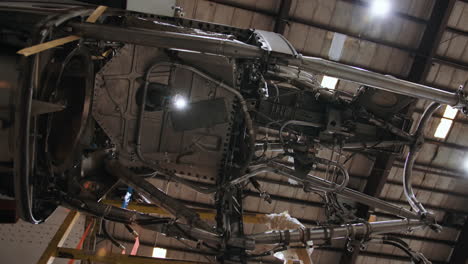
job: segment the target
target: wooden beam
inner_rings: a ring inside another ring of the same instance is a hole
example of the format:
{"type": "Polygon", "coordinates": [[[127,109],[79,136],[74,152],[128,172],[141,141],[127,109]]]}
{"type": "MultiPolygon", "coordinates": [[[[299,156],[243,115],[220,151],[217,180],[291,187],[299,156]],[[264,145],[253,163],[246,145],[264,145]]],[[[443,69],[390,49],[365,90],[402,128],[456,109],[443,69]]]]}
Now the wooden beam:
{"type": "Polygon", "coordinates": [[[68,235],[71,231],[74,225],[79,217],[79,213],[76,211],[70,211],[70,212],[65,219],[50,242],[37,263],[38,264],[49,264],[53,262],[56,252],[57,248],[63,245],[68,235]]]}
{"type": "Polygon", "coordinates": [[[58,247],[54,255],[58,258],[85,260],[94,262],[114,264],[116,263],[123,264],[208,264],[207,262],[203,262],[182,260],[168,259],[148,257],[138,256],[134,256],[122,254],[108,253],[105,255],[100,255],[93,252],[82,250],[75,249],[71,248],[66,248],[58,247]]]}
{"type": "MultiPolygon", "coordinates": [[[[152,204],[146,204],[136,203],[130,202],[127,209],[149,214],[158,214],[164,216],[172,216],[162,208],[152,204]]],[[[243,216],[243,220],[245,223],[258,224],[262,224],[266,223],[267,219],[266,214],[258,213],[252,213],[244,212],[243,216]]],[[[205,209],[196,209],[196,211],[200,216],[201,219],[206,220],[215,220],[216,212],[215,210],[205,209]]],[[[104,200],[103,203],[118,207],[120,207],[122,202],[114,200],[104,200]]]]}

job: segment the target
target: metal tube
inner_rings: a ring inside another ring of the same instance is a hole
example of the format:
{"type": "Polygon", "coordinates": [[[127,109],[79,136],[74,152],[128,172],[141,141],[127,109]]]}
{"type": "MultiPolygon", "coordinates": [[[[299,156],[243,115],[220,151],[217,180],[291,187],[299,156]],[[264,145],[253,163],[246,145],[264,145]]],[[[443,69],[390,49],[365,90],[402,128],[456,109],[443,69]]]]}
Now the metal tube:
{"type": "MultiPolygon", "coordinates": [[[[395,140],[390,140],[388,141],[375,141],[351,142],[345,143],[340,147],[344,150],[362,149],[375,148],[381,148],[411,144],[412,142],[407,141],[395,140]]],[[[274,142],[270,143],[269,141],[264,143],[257,141],[256,145],[256,151],[265,150],[275,152],[284,152],[283,144],[274,142]]],[[[327,143],[320,143],[320,145],[324,146],[331,149],[335,145],[327,143]]]]}
{"type": "Polygon", "coordinates": [[[206,53],[216,54],[230,57],[257,58],[261,57],[265,54],[260,48],[255,46],[246,44],[240,41],[188,34],[172,32],[168,32],[146,29],[120,27],[104,25],[100,25],[89,23],[70,23],[73,33],[82,37],[104,40],[122,42],[140,45],[164,48],[182,49],[206,53]]]}
{"type": "Polygon", "coordinates": [[[108,160],[106,163],[106,170],[112,175],[118,178],[148,198],[152,202],[165,209],[177,218],[182,218],[189,222],[188,223],[205,230],[212,230],[212,228],[205,222],[201,220],[199,215],[194,211],[188,208],[183,204],[177,200],[167,195],[162,191],[144,179],[135,174],[116,160],[108,160]]]}
{"type": "MultiPolygon", "coordinates": [[[[98,203],[91,200],[84,200],[67,197],[67,198],[61,201],[61,205],[71,209],[86,213],[112,221],[127,224],[131,224],[135,223],[146,229],[152,230],[167,235],[167,236],[182,237],[189,239],[200,240],[211,243],[217,243],[221,242],[221,238],[218,234],[173,221],[173,219],[155,217],[149,214],[142,213],[138,211],[129,210],[103,203],[98,203]]],[[[244,240],[239,241],[235,242],[243,244],[244,240]]]]}
{"type": "Polygon", "coordinates": [[[247,236],[246,238],[255,240],[255,244],[268,244],[287,243],[304,242],[316,240],[322,240],[339,239],[352,238],[394,232],[404,231],[410,229],[425,226],[424,222],[417,220],[402,219],[398,220],[381,221],[368,223],[347,224],[335,227],[327,226],[329,227],[299,229],[275,231],[260,233],[247,236]]]}
{"type": "Polygon", "coordinates": [[[225,188],[235,185],[250,179],[251,178],[259,174],[267,172],[273,172],[277,171],[273,168],[265,166],[261,166],[263,167],[253,169],[253,170],[248,173],[241,176],[227,183],[224,187],[225,188]]]}
{"type": "MultiPolygon", "coordinates": [[[[374,208],[378,208],[389,213],[390,213],[407,218],[419,219],[419,215],[416,213],[408,210],[404,208],[368,195],[362,193],[348,188],[344,188],[341,192],[337,193],[337,195],[356,201],[374,208]]],[[[305,178],[296,177],[293,175],[294,171],[289,168],[277,163],[270,163],[270,165],[278,170],[282,175],[293,179],[296,181],[314,185],[314,188],[333,188],[336,184],[315,176],[309,175],[305,178]]]]}
{"type": "Polygon", "coordinates": [[[341,164],[331,161],[319,158],[314,159],[319,161],[317,163],[334,166],[338,168],[343,174],[344,178],[341,184],[337,184],[329,181],[330,186],[323,186],[325,185],[317,186],[311,186],[310,187],[311,183],[308,179],[310,175],[306,178],[300,177],[295,175],[295,171],[285,166],[281,165],[277,163],[268,164],[276,169],[275,173],[292,179],[298,182],[302,182],[305,186],[305,189],[319,191],[338,193],[342,192],[345,188],[349,180],[349,175],[347,171],[341,164]]]}
{"type": "Polygon", "coordinates": [[[460,100],[460,96],[456,93],[445,91],[424,85],[402,80],[388,75],[384,75],[376,73],[359,68],[319,58],[303,56],[299,58],[289,60],[289,65],[299,67],[308,70],[350,81],[395,93],[421,99],[425,99],[443,104],[447,104],[452,106],[456,106],[460,103],[466,104],[465,102],[460,100]]]}
{"type": "Polygon", "coordinates": [[[416,132],[415,133],[416,142],[411,146],[406,158],[404,166],[403,181],[404,193],[409,203],[413,209],[415,211],[422,215],[427,215],[427,211],[421,203],[416,197],[413,190],[411,181],[412,175],[412,171],[415,161],[424,141],[424,130],[433,113],[439,109],[440,105],[439,103],[435,103],[433,102],[426,108],[418,123],[416,132]]]}
{"type": "Polygon", "coordinates": [[[283,132],[284,128],[288,126],[288,125],[292,125],[305,126],[309,127],[322,128],[323,126],[323,124],[310,122],[297,120],[289,120],[282,125],[279,131],[279,135],[281,143],[284,144],[283,132]]]}
{"type": "MultiPolygon", "coordinates": [[[[345,150],[359,149],[376,148],[381,148],[397,146],[410,144],[410,142],[406,141],[394,140],[390,140],[388,141],[380,141],[360,142],[352,142],[343,144],[342,149],[345,150]]],[[[330,148],[333,145],[329,145],[330,148]]]]}

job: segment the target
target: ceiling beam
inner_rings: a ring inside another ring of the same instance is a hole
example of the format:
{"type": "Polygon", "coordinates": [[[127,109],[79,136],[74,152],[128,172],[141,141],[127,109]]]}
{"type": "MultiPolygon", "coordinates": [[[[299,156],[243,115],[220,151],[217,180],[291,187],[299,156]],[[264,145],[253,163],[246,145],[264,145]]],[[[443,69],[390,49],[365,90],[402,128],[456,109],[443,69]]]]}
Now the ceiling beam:
{"type": "MultiPolygon", "coordinates": [[[[464,125],[468,125],[468,119],[462,115],[461,115],[457,117],[452,121],[455,123],[463,124],[464,125]]],[[[433,117],[438,118],[443,118],[443,114],[441,113],[437,113],[437,112],[433,114],[433,117]]],[[[424,109],[420,108],[419,109],[415,109],[415,111],[414,112],[419,114],[421,115],[424,111],[424,109]]]]}
{"type": "Polygon", "coordinates": [[[468,64],[467,62],[451,58],[446,56],[434,55],[433,60],[434,62],[439,64],[444,65],[457,69],[468,71],[468,64]]]}
{"type": "MultiPolygon", "coordinates": [[[[452,178],[465,181],[468,180],[466,171],[458,170],[452,168],[448,168],[443,166],[439,166],[426,163],[416,162],[414,168],[413,166],[413,171],[428,173],[444,177],[452,178]]],[[[397,158],[394,167],[401,168],[403,168],[405,160],[401,158],[397,158]]]]}
{"type": "Polygon", "coordinates": [[[288,23],[289,13],[291,8],[292,2],[292,0],[281,0],[280,8],[277,16],[275,21],[274,32],[284,35],[285,29],[286,31],[286,26],[288,23]]]}
{"type": "Polygon", "coordinates": [[[432,64],[432,60],[436,52],[443,34],[447,26],[448,19],[455,4],[456,0],[445,0],[443,1],[436,1],[433,8],[432,14],[422,38],[416,55],[408,76],[408,80],[414,82],[424,82],[428,72],[432,64]]]}
{"type": "MultiPolygon", "coordinates": [[[[437,50],[442,36],[454,5],[456,1],[454,0],[436,1],[433,7],[430,19],[426,25],[426,28],[420,43],[407,79],[412,82],[421,83],[425,82],[426,77],[432,64],[432,59],[437,50]]],[[[378,154],[367,183],[364,189],[364,193],[374,196],[379,196],[388,177],[390,171],[393,166],[396,156],[391,154],[378,154]]],[[[345,249],[343,254],[340,260],[340,264],[356,264],[360,250],[359,245],[355,245],[352,252],[345,249]]],[[[367,219],[369,214],[368,212],[369,208],[361,205],[358,209],[357,216],[362,218],[367,219]]],[[[410,116],[414,110],[415,104],[412,104],[407,111],[410,116]]],[[[357,0],[352,2],[361,2],[357,0]]]]}
{"type": "Polygon", "coordinates": [[[449,263],[454,264],[465,264],[468,259],[468,221],[466,221],[459,235],[458,240],[452,252],[449,263]]]}
{"type": "MultiPolygon", "coordinates": [[[[364,193],[370,196],[377,197],[379,196],[386,182],[394,161],[395,159],[395,155],[390,155],[382,153],[378,153],[374,162],[373,168],[369,176],[363,192],[364,193]]],[[[357,216],[364,219],[369,219],[369,206],[361,204],[358,205],[357,212],[357,216]]]]}

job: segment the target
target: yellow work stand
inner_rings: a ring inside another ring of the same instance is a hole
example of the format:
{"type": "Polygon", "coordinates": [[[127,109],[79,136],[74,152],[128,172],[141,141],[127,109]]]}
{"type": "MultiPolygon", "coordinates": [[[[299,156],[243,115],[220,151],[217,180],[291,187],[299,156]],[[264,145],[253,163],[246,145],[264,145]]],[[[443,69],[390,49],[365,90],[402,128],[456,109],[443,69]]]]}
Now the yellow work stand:
{"type": "Polygon", "coordinates": [[[150,257],[134,256],[110,253],[103,256],[97,255],[93,252],[70,248],[61,247],[75,224],[79,217],[79,213],[71,210],[61,225],[37,263],[40,264],[52,264],[55,258],[61,258],[93,261],[102,263],[123,264],[207,264],[209,263],[169,259],[162,259],[150,257]]]}

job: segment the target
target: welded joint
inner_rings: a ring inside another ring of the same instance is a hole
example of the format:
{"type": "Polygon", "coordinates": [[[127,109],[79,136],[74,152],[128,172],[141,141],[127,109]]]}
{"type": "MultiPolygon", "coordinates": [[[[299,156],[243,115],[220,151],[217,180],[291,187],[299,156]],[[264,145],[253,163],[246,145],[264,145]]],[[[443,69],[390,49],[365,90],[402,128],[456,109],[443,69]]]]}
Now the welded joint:
{"type": "Polygon", "coordinates": [[[468,98],[464,91],[464,86],[462,85],[460,85],[456,93],[458,97],[458,103],[452,107],[457,109],[463,113],[464,115],[468,115],[468,98]]]}

